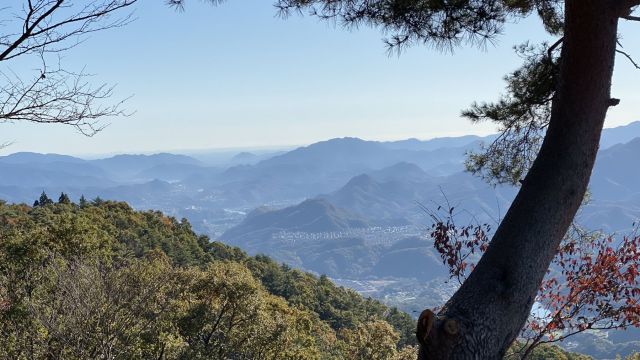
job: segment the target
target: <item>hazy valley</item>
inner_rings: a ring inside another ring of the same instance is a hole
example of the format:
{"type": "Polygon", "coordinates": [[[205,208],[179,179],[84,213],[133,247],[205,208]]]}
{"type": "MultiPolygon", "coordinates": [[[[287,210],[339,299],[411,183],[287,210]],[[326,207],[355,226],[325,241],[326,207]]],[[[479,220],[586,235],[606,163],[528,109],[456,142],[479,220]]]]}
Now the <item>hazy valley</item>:
{"type": "MultiPolygon", "coordinates": [[[[477,148],[481,142],[491,141],[492,137],[465,136],[421,141],[415,139],[391,142],[366,141],[355,138],[334,139],[291,150],[258,153],[240,152],[185,154],[122,155],[92,160],[54,154],[18,153],[0,157],[0,198],[17,203],[31,203],[43,191],[53,196],[65,191],[74,200],[81,196],[126,201],[137,209],[154,209],[179,218],[187,218],[198,232],[239,247],[252,255],[263,253],[297,268],[328,276],[337,282],[414,314],[424,308],[441,305],[456,288],[427,236],[430,220],[423,209],[449,204],[459,209],[458,221],[497,224],[517,192],[517,187],[491,186],[464,171],[465,152],[477,148]]],[[[628,230],[640,215],[640,197],[639,168],[633,165],[640,150],[640,122],[619,128],[605,129],[598,161],[591,180],[591,199],[578,216],[578,222],[589,228],[611,232],[628,230]]],[[[618,336],[580,335],[566,346],[601,358],[614,349],[622,353],[640,350],[640,341],[633,342],[634,335],[618,336]]]]}

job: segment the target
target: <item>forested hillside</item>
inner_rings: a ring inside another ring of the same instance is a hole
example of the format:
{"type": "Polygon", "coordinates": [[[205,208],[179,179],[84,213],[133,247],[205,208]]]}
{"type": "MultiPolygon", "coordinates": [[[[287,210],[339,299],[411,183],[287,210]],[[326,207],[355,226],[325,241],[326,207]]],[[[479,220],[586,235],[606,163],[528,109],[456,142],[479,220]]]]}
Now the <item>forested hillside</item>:
{"type": "MultiPolygon", "coordinates": [[[[64,195],[55,203],[43,194],[36,206],[0,204],[0,359],[199,359],[415,359],[414,321],[409,315],[335,285],[324,276],[318,277],[276,263],[265,256],[250,257],[240,250],[195,234],[186,220],[179,221],[155,211],[134,211],[127,203],[97,200],[75,204],[64,195]]],[[[577,358],[554,348],[540,348],[547,354],[552,353],[560,359],[577,358]]]]}

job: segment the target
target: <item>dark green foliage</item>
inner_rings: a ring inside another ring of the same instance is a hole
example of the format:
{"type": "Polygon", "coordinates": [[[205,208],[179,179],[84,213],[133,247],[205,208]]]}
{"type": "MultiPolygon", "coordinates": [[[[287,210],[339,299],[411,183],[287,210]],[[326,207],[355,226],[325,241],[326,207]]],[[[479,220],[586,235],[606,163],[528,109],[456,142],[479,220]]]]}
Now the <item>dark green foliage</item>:
{"type": "MultiPolygon", "coordinates": [[[[483,45],[502,33],[504,24],[508,21],[526,17],[533,13],[537,13],[549,33],[558,34],[562,31],[563,23],[562,2],[557,0],[383,0],[372,1],[363,0],[276,0],[276,6],[284,17],[292,13],[307,12],[324,20],[335,21],[350,29],[363,25],[379,28],[390,36],[385,41],[390,48],[400,48],[417,43],[422,43],[444,49],[448,49],[463,44],[483,45]]],[[[183,6],[186,0],[170,0],[169,3],[179,7],[183,6]]],[[[222,0],[208,0],[215,5],[222,0]]]]}
{"type": "Polygon", "coordinates": [[[264,255],[251,257],[239,249],[216,242],[210,242],[206,236],[197,236],[185,218],[180,221],[156,211],[134,211],[127,203],[108,201],[94,201],[91,205],[79,206],[67,206],[63,204],[33,208],[23,205],[0,205],[0,242],[0,253],[17,255],[21,260],[8,262],[20,267],[10,270],[17,273],[30,273],[30,267],[45,259],[53,252],[64,257],[92,258],[107,261],[132,257],[140,258],[154,250],[162,250],[175,265],[204,267],[213,261],[230,261],[244,264],[271,294],[282,297],[290,304],[314,312],[334,329],[351,328],[370,319],[387,319],[401,335],[399,346],[415,344],[414,322],[408,315],[387,307],[376,300],[362,297],[354,291],[336,286],[326,277],[318,277],[277,263],[264,255]]]}
{"type": "Polygon", "coordinates": [[[264,255],[250,257],[240,250],[217,242],[212,242],[209,246],[209,253],[217,260],[242,261],[262,283],[270,293],[287,299],[290,304],[300,306],[318,314],[321,320],[325,321],[335,330],[346,328],[353,328],[364,320],[374,318],[383,319],[390,323],[400,334],[399,346],[416,345],[415,332],[415,321],[407,314],[401,312],[395,308],[390,308],[371,298],[364,298],[352,290],[336,286],[325,276],[316,277],[308,273],[291,268],[285,264],[279,264],[264,255]]]}
{"type": "Polygon", "coordinates": [[[104,249],[110,249],[109,253],[120,257],[129,254],[140,257],[151,250],[160,249],[168,255],[177,265],[203,265],[212,257],[207,255],[187,222],[179,222],[174,218],[165,216],[159,212],[149,211],[135,211],[127,203],[108,201],[99,201],[97,205],[81,207],[77,206],[70,207],[63,204],[55,204],[45,207],[30,208],[23,205],[5,205],[0,208],[0,235],[8,236],[16,232],[23,234],[38,234],[33,239],[41,238],[49,249],[54,244],[60,244],[64,248],[54,247],[58,250],[64,250],[64,255],[68,255],[67,251],[76,251],[80,255],[96,254],[94,245],[104,249]]]}
{"type": "Polygon", "coordinates": [[[558,59],[549,51],[547,43],[537,47],[527,44],[516,47],[516,51],[524,60],[523,66],[505,77],[507,92],[497,103],[475,103],[468,109],[462,112],[462,116],[467,118],[473,122],[490,121],[499,125],[500,134],[492,143],[482,148],[480,152],[469,153],[466,165],[468,170],[483,177],[490,182],[517,184],[526,174],[537,154],[551,116],[551,105],[555,92],[555,85],[558,72],[558,59]]]}
{"type": "Polygon", "coordinates": [[[564,15],[563,2],[554,0],[539,0],[537,3],[537,12],[542,21],[546,31],[553,35],[561,35],[564,28],[564,15]]]}
{"type": "Polygon", "coordinates": [[[324,19],[337,20],[347,27],[356,27],[360,25],[367,25],[379,28],[390,35],[386,41],[387,45],[391,48],[407,46],[417,43],[422,43],[440,48],[448,49],[463,44],[483,45],[502,33],[503,27],[507,21],[525,17],[534,12],[538,14],[549,31],[556,34],[562,30],[562,21],[561,2],[552,0],[480,0],[476,1],[406,0],[357,1],[311,0],[278,0],[276,6],[285,14],[307,10],[311,14],[324,19]]]}
{"type": "Polygon", "coordinates": [[[63,192],[62,192],[59,197],[58,202],[60,204],[67,204],[67,205],[71,204],[71,201],[68,195],[63,192]]]}
{"type": "Polygon", "coordinates": [[[384,319],[398,331],[400,335],[399,347],[403,347],[409,345],[413,345],[416,343],[415,330],[415,320],[408,314],[397,309],[395,307],[388,309],[385,313],[384,319]]]}
{"type": "Polygon", "coordinates": [[[88,201],[86,199],[84,195],[80,195],[82,196],[80,197],[78,205],[81,207],[86,207],[88,205],[88,201]]]}
{"type": "Polygon", "coordinates": [[[52,204],[53,204],[53,200],[50,199],[44,191],[43,191],[37,201],[39,206],[46,206],[52,204]]]}

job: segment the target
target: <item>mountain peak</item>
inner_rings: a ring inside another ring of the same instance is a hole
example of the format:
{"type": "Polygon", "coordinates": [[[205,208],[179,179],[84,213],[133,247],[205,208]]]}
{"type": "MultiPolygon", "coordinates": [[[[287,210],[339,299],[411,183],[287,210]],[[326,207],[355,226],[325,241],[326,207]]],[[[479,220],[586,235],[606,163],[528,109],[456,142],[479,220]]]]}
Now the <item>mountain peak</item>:
{"type": "Polygon", "coordinates": [[[336,207],[326,200],[317,198],[315,199],[308,199],[296,205],[277,210],[255,210],[239,225],[230,229],[222,235],[222,239],[238,242],[244,240],[252,241],[258,238],[266,241],[274,233],[281,231],[303,232],[314,233],[344,231],[354,228],[360,228],[369,226],[366,222],[336,207]]]}
{"type": "Polygon", "coordinates": [[[17,152],[12,154],[0,157],[0,162],[17,164],[22,163],[40,163],[63,162],[85,162],[85,160],[71,156],[52,153],[21,152],[17,152]]]}
{"type": "Polygon", "coordinates": [[[625,144],[640,136],[640,121],[636,121],[628,124],[616,127],[603,129],[600,144],[600,148],[603,149],[611,148],[613,146],[617,144],[625,144]]]}
{"type": "Polygon", "coordinates": [[[331,147],[340,149],[345,148],[349,148],[367,146],[379,146],[378,142],[365,140],[355,137],[344,137],[340,138],[335,138],[323,141],[318,142],[305,147],[306,149],[321,148],[331,147]]]}
{"type": "Polygon", "coordinates": [[[249,152],[241,152],[233,156],[232,160],[242,160],[253,159],[257,157],[257,155],[253,153],[249,152]]]}
{"type": "Polygon", "coordinates": [[[374,179],[368,174],[363,174],[356,176],[349,180],[349,182],[343,187],[347,189],[352,188],[359,188],[368,189],[373,187],[376,183],[374,179]]]}

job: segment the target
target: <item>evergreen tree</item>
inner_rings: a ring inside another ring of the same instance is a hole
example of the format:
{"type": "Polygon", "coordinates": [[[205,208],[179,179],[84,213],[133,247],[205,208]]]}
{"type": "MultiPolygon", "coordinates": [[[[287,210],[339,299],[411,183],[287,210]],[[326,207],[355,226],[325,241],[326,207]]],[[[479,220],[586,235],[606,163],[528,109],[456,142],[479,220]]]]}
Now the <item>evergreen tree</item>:
{"type": "Polygon", "coordinates": [[[42,191],[38,201],[39,202],[39,206],[44,206],[49,205],[54,203],[53,200],[50,199],[45,192],[46,191],[42,191]]]}
{"type": "Polygon", "coordinates": [[[38,200],[35,200],[33,204],[33,207],[38,207],[40,205],[38,200]]]}
{"type": "Polygon", "coordinates": [[[71,201],[68,195],[63,192],[62,192],[59,197],[58,202],[60,204],[71,204],[71,201]]]}
{"type": "Polygon", "coordinates": [[[86,199],[84,195],[81,195],[80,199],[79,200],[79,206],[82,208],[86,207],[88,205],[88,201],[86,199]]]}
{"type": "Polygon", "coordinates": [[[104,203],[104,200],[98,196],[92,200],[92,205],[98,206],[104,203]]]}

